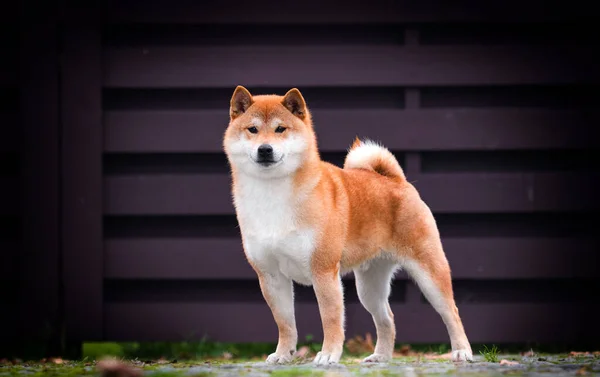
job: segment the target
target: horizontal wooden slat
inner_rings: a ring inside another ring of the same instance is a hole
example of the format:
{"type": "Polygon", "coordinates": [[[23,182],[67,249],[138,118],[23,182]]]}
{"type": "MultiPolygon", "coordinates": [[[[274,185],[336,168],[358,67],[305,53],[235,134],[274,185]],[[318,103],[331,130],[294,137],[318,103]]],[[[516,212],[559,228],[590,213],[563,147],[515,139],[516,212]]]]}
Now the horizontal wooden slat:
{"type": "Polygon", "coordinates": [[[18,178],[7,176],[0,176],[0,187],[2,187],[2,194],[0,197],[0,215],[13,215],[18,212],[20,203],[19,198],[19,186],[20,184],[18,178]]]}
{"type": "Polygon", "coordinates": [[[496,4],[492,3],[467,2],[450,4],[440,0],[431,0],[415,3],[398,2],[382,0],[366,2],[319,1],[315,0],[305,1],[300,5],[271,0],[258,2],[246,7],[241,11],[232,11],[230,4],[217,2],[207,3],[187,0],[177,1],[155,0],[143,3],[129,0],[111,3],[107,10],[108,18],[111,22],[168,23],[217,23],[221,24],[248,23],[286,24],[291,23],[379,23],[402,22],[451,22],[502,21],[507,22],[580,20],[591,17],[593,10],[585,3],[559,7],[553,3],[537,1],[519,2],[512,0],[496,4]]]}
{"type": "MultiPolygon", "coordinates": [[[[267,305],[263,302],[227,303],[198,303],[108,303],[104,306],[105,324],[105,338],[117,341],[178,341],[192,336],[199,339],[205,335],[217,341],[254,342],[277,342],[277,328],[267,305]]],[[[600,333],[596,318],[597,305],[583,304],[466,304],[458,306],[467,333],[472,343],[499,343],[535,341],[539,343],[550,342],[596,341],[600,333]]],[[[391,304],[395,316],[399,343],[406,342],[449,342],[448,336],[440,316],[427,304],[408,305],[391,304]]],[[[313,333],[317,341],[322,340],[322,328],[316,303],[296,303],[296,317],[300,338],[313,333]]],[[[375,333],[371,315],[359,304],[346,305],[346,334],[348,338],[358,334],[375,333]]]]}
{"type": "Polygon", "coordinates": [[[106,214],[229,214],[234,212],[230,190],[230,177],[225,174],[204,174],[202,175],[112,176],[105,178],[104,185],[104,209],[106,214]]]}
{"type": "MultiPolygon", "coordinates": [[[[600,241],[592,239],[558,238],[444,238],[443,244],[453,272],[453,279],[520,279],[596,277],[599,270],[598,264],[600,258],[597,254],[600,241]]],[[[105,245],[105,277],[112,279],[241,279],[256,278],[255,273],[247,263],[239,238],[231,239],[107,239],[105,245]],[[223,260],[227,260],[227,264],[223,264],[223,260]]],[[[396,278],[405,279],[407,275],[401,274],[396,278]]]]}
{"type": "Polygon", "coordinates": [[[214,239],[105,239],[105,252],[104,265],[106,278],[117,279],[239,279],[255,278],[256,274],[249,265],[243,252],[240,238],[218,238],[214,239]]]}
{"type": "MultiPolygon", "coordinates": [[[[383,141],[388,148],[395,150],[466,150],[575,148],[599,146],[598,138],[592,137],[591,128],[600,121],[599,116],[583,110],[503,109],[437,109],[415,110],[371,110],[367,109],[337,110],[315,109],[313,116],[316,127],[320,149],[324,151],[346,150],[354,136],[359,135],[383,141]]],[[[105,113],[104,145],[107,152],[222,152],[222,138],[228,123],[228,104],[224,102],[222,110],[178,111],[109,111],[105,113]]]]}
{"type": "Polygon", "coordinates": [[[560,173],[496,173],[492,174],[454,173],[434,173],[417,175],[412,180],[423,199],[434,212],[441,213],[467,212],[474,213],[497,212],[563,211],[591,211],[599,208],[600,203],[596,199],[596,185],[600,182],[598,174],[560,173]]]}
{"type": "Polygon", "coordinates": [[[112,48],[105,52],[104,85],[108,87],[227,87],[234,88],[237,84],[255,87],[268,86],[294,87],[313,86],[341,86],[468,85],[597,83],[599,76],[596,68],[594,48],[586,46],[450,46],[416,47],[368,46],[289,46],[186,47],[112,48]]]}
{"type": "MultiPolygon", "coordinates": [[[[422,197],[435,213],[478,213],[495,212],[570,211],[574,210],[589,211],[599,208],[600,202],[595,199],[596,185],[599,181],[598,174],[560,173],[433,173],[412,175],[411,180],[420,192],[422,197]]],[[[230,191],[230,178],[228,174],[199,174],[197,175],[151,175],[109,176],[105,178],[104,209],[106,214],[115,215],[143,215],[230,214],[234,211],[230,191]]]]}

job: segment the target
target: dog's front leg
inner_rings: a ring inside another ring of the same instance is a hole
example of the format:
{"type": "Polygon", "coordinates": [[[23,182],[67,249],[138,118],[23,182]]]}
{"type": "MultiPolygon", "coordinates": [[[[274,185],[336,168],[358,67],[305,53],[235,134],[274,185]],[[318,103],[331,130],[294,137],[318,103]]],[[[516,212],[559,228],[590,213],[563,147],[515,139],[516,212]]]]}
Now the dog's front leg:
{"type": "Polygon", "coordinates": [[[293,282],[278,271],[271,273],[258,273],[259,281],[262,293],[272,313],[278,327],[279,335],[278,344],[275,353],[270,354],[265,361],[270,364],[281,363],[286,363],[292,361],[297,345],[297,330],[295,320],[294,306],[293,287],[293,282]]]}
{"type": "Polygon", "coordinates": [[[344,314],[343,291],[341,280],[339,273],[339,266],[335,266],[337,268],[318,271],[314,271],[313,284],[318,304],[324,332],[324,339],[322,349],[314,359],[314,363],[319,364],[329,364],[339,362],[342,354],[344,341],[344,314]]]}

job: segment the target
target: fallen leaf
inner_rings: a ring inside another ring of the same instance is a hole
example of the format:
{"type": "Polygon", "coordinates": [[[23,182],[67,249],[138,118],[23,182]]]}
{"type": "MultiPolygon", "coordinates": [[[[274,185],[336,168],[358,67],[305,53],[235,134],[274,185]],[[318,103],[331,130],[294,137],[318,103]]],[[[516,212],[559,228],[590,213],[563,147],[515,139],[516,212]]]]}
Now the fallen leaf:
{"type": "Polygon", "coordinates": [[[372,353],[374,350],[374,346],[371,334],[367,333],[364,339],[361,335],[354,336],[356,337],[350,339],[346,342],[346,346],[350,353],[357,354],[368,353],[372,353]]]}
{"type": "Polygon", "coordinates": [[[295,356],[300,358],[304,358],[305,357],[309,354],[310,350],[308,346],[303,346],[299,349],[297,350],[295,356]]]}
{"type": "Polygon", "coordinates": [[[55,364],[62,364],[64,363],[63,359],[59,358],[54,358],[50,360],[55,364]]]}
{"type": "Polygon", "coordinates": [[[404,345],[400,347],[400,349],[396,351],[398,355],[407,356],[411,355],[411,350],[409,345],[404,345]]]}
{"type": "Polygon", "coordinates": [[[365,342],[367,347],[374,350],[374,344],[371,333],[367,333],[365,337],[365,342]]]}
{"type": "Polygon", "coordinates": [[[142,377],[143,373],[141,369],[136,368],[130,365],[115,359],[105,359],[97,362],[97,368],[100,372],[102,377],[142,377]]]}
{"type": "Polygon", "coordinates": [[[578,356],[589,357],[593,357],[593,354],[589,352],[581,352],[573,351],[568,355],[573,356],[578,356]]]}
{"type": "Polygon", "coordinates": [[[500,365],[519,365],[519,363],[515,361],[511,361],[504,359],[503,358],[500,362],[500,365]]]}

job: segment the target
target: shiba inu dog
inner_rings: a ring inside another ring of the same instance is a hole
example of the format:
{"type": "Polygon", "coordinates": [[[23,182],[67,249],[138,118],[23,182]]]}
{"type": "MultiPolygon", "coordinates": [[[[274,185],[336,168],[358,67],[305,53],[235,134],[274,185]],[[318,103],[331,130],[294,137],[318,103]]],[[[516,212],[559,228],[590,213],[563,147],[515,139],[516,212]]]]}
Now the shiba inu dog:
{"type": "Polygon", "coordinates": [[[241,85],[233,93],[230,103],[230,123],[224,135],[223,145],[231,169],[233,200],[240,228],[244,251],[249,263],[256,272],[264,298],[271,310],[280,334],[275,352],[267,357],[267,363],[284,363],[292,360],[298,340],[295,320],[293,282],[314,287],[324,332],[322,348],[313,361],[317,364],[339,363],[344,343],[344,307],[341,275],[354,271],[359,300],[375,321],[377,338],[374,353],[366,358],[364,362],[385,362],[391,359],[396,337],[394,317],[388,302],[391,279],[399,267],[407,271],[445,323],[452,345],[452,361],[472,360],[472,351],[454,300],[450,269],[433,215],[416,190],[407,180],[397,160],[386,148],[370,141],[355,140],[346,156],[343,169],[321,160],[309,110],[300,91],[294,87],[284,95],[253,95],[241,85]]]}

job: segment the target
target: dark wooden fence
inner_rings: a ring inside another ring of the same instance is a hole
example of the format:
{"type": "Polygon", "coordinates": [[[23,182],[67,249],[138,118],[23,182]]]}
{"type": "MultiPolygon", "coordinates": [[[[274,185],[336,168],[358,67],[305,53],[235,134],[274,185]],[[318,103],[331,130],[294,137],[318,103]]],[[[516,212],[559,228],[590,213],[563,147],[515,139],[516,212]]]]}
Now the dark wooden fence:
{"type": "MultiPolygon", "coordinates": [[[[206,337],[223,341],[276,341],[276,329],[253,273],[244,258],[230,196],[228,169],[220,142],[228,120],[228,102],[234,86],[242,84],[255,93],[284,92],[291,87],[300,88],[313,111],[323,157],[340,165],[355,134],[382,141],[398,156],[408,176],[435,212],[451,266],[459,309],[472,342],[596,342],[600,333],[597,322],[598,296],[597,177],[597,96],[599,79],[595,23],[584,8],[517,2],[466,6],[440,2],[411,6],[380,0],[357,4],[312,1],[308,3],[262,2],[246,5],[157,0],[148,2],[122,1],[101,5],[45,4],[34,7],[26,2],[2,16],[7,59],[0,59],[0,114],[2,121],[0,186],[9,191],[0,199],[0,273],[11,309],[0,312],[1,323],[11,323],[2,339],[45,340],[63,332],[68,340],[182,340],[206,337]]],[[[398,342],[448,342],[443,323],[404,274],[393,283],[392,306],[397,316],[398,342]]],[[[322,333],[312,290],[298,287],[296,311],[301,336],[322,333]]],[[[347,335],[374,331],[369,314],[360,306],[350,276],[346,281],[347,335]]]]}

